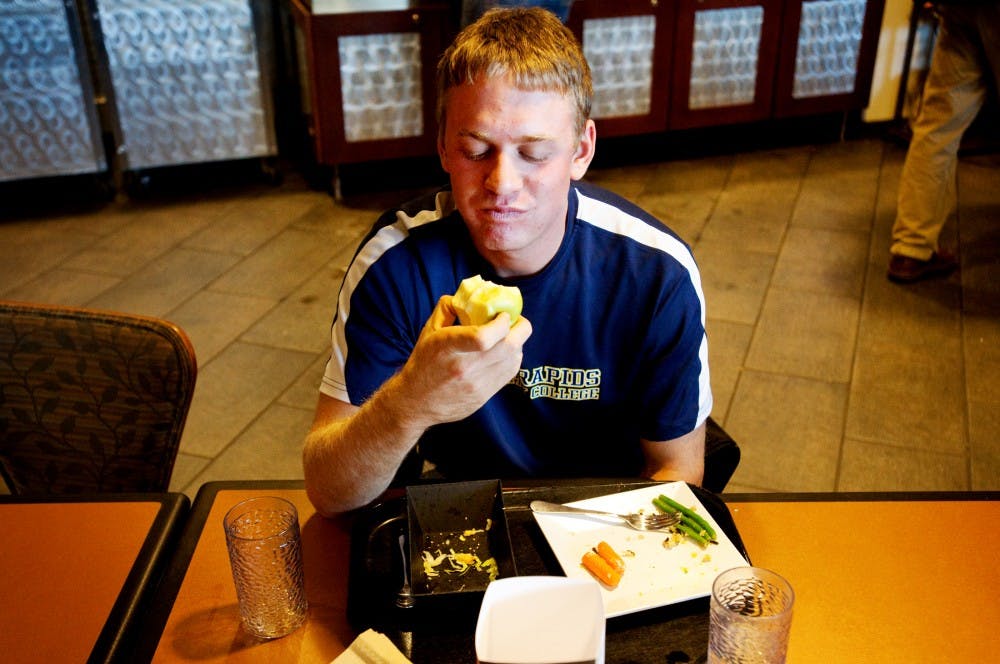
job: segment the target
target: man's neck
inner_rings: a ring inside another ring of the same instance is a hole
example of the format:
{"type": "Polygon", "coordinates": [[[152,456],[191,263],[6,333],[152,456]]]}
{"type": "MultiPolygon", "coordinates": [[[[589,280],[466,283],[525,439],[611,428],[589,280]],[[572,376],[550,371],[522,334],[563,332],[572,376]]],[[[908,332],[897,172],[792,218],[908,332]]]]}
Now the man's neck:
{"type": "Polygon", "coordinates": [[[558,235],[553,234],[545,239],[544,244],[537,244],[517,252],[494,253],[484,257],[493,267],[498,276],[506,278],[520,278],[532,276],[542,271],[558,253],[566,235],[566,227],[564,224],[559,230],[558,235]]]}

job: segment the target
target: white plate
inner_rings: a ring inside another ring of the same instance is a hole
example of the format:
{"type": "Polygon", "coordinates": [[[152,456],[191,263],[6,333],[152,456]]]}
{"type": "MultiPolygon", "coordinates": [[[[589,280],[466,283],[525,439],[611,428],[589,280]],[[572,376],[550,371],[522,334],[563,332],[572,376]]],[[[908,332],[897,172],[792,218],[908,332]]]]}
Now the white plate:
{"type": "Polygon", "coordinates": [[[523,576],[500,578],[490,583],[484,594],[475,632],[475,650],[478,662],[589,662],[603,664],[605,660],[605,620],[598,582],[557,576],[523,576]]]}
{"type": "Polygon", "coordinates": [[[672,482],[574,502],[567,505],[620,513],[643,511],[657,512],[651,500],[663,494],[694,510],[708,521],[716,531],[718,543],[703,549],[687,538],[669,550],[662,545],[667,536],[661,533],[636,531],[629,527],[582,516],[539,513],[533,514],[567,577],[593,579],[592,575],[580,564],[583,554],[604,539],[625,559],[626,570],[619,585],[613,589],[601,587],[606,619],[709,595],[715,576],[728,569],[748,564],[708,511],[684,482],[672,482]]]}

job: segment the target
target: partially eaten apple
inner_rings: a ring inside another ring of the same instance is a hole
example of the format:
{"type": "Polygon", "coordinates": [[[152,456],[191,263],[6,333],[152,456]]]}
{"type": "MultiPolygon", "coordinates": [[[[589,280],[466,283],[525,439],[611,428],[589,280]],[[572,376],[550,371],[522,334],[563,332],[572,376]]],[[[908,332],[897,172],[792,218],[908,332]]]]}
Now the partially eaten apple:
{"type": "Polygon", "coordinates": [[[482,325],[492,321],[500,312],[508,312],[512,324],[519,318],[523,304],[521,293],[517,287],[500,285],[483,279],[479,274],[463,280],[453,297],[453,303],[461,325],[482,325]]]}

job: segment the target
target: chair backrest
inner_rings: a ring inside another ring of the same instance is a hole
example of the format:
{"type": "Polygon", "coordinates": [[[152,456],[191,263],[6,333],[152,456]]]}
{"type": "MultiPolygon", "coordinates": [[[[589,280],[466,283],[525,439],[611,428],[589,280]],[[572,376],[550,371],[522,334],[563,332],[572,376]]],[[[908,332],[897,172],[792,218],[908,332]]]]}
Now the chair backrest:
{"type": "Polygon", "coordinates": [[[722,493],[738,466],[741,459],[741,451],[735,440],[717,423],[710,416],[706,423],[705,458],[705,466],[702,487],[716,493],[722,493]]]}
{"type": "Polygon", "coordinates": [[[191,342],[179,327],[159,319],[122,313],[24,303],[0,302],[0,471],[12,494],[60,494],[94,492],[154,492],[167,490],[195,385],[197,364],[191,342]]]}

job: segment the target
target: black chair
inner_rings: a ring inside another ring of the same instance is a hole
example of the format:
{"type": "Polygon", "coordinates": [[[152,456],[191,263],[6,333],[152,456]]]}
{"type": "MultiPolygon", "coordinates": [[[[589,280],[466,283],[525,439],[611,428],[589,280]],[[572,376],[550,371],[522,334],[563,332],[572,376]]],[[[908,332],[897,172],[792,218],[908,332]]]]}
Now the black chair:
{"type": "Polygon", "coordinates": [[[193,346],[184,332],[173,324],[156,318],[78,308],[0,301],[0,474],[13,494],[67,494],[91,492],[166,492],[194,389],[197,371],[193,346]]]}
{"type": "Polygon", "coordinates": [[[705,454],[705,466],[702,487],[715,493],[721,493],[729,482],[739,464],[741,457],[741,451],[735,440],[719,425],[710,416],[706,423],[705,454]]]}

